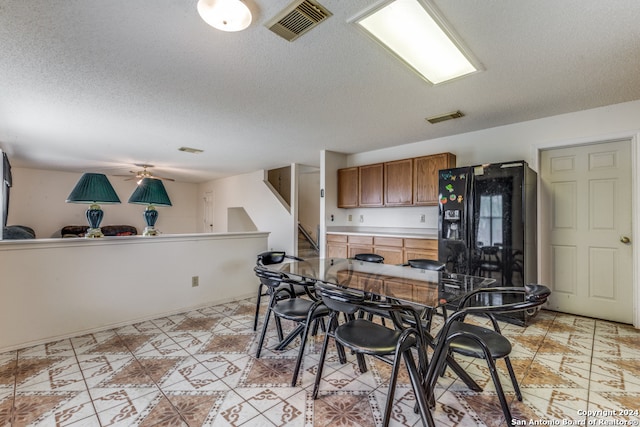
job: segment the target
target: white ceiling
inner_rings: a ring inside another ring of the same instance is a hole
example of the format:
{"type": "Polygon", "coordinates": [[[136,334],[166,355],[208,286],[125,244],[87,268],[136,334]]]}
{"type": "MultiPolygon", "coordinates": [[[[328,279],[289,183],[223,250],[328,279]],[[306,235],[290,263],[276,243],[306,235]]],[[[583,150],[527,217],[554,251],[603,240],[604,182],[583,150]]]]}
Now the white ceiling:
{"type": "Polygon", "coordinates": [[[547,0],[525,1],[499,0],[438,0],[434,3],[484,67],[484,72],[437,86],[428,85],[347,21],[377,2],[365,0],[319,0],[334,15],[294,42],[286,42],[263,25],[289,4],[289,0],[246,0],[254,15],[253,24],[241,33],[224,33],[206,25],[197,14],[195,0],[0,0],[0,148],[9,153],[13,166],[75,171],[95,171],[114,175],[136,169],[135,162],[156,164],[155,173],[186,182],[199,182],[225,176],[298,163],[318,166],[320,149],[356,153],[638,99],[640,99],[640,0],[547,0]],[[460,109],[467,116],[431,126],[424,118],[460,109]],[[205,153],[195,155],[177,151],[182,146],[201,148],[205,153]]]}

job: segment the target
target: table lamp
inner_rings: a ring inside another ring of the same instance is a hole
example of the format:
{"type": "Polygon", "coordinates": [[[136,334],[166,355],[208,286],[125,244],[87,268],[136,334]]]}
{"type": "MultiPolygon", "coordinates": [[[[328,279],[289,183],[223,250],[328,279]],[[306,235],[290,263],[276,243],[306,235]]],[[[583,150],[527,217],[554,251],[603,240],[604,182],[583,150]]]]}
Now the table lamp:
{"type": "Polygon", "coordinates": [[[144,216],[147,226],[144,230],[143,236],[154,236],[158,235],[158,231],[154,227],[158,217],[158,213],[155,206],[172,206],[171,202],[168,196],[164,186],[161,180],[153,178],[143,178],[129,199],[128,203],[147,205],[144,216]]]}
{"type": "Polygon", "coordinates": [[[89,224],[89,228],[84,236],[87,238],[98,238],[104,236],[99,227],[104,214],[99,205],[99,204],[111,204],[120,203],[120,200],[105,174],[91,173],[84,173],[66,200],[67,203],[86,203],[90,205],[85,214],[89,224]]]}

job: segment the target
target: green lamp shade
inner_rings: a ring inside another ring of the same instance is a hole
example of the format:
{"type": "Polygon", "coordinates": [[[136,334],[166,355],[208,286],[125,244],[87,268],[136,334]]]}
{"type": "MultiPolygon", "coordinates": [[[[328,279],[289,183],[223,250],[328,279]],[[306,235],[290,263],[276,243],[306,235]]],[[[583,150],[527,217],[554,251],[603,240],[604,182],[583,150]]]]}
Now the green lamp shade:
{"type": "Polygon", "coordinates": [[[143,232],[143,236],[154,236],[158,235],[158,231],[154,228],[158,217],[158,213],[154,206],[172,206],[171,202],[163,184],[159,179],[149,178],[143,178],[129,199],[129,203],[148,205],[143,215],[146,222],[147,226],[143,232]]]}
{"type": "Polygon", "coordinates": [[[99,204],[120,203],[120,200],[105,174],[91,173],[84,173],[65,202],[78,203],[99,204]]]}
{"type": "Polygon", "coordinates": [[[159,179],[149,178],[143,178],[129,199],[128,203],[159,206],[173,206],[170,200],[163,184],[159,179]]]}
{"type": "Polygon", "coordinates": [[[99,227],[105,213],[100,208],[99,203],[104,204],[120,203],[120,200],[105,174],[91,173],[84,173],[65,202],[78,203],[86,203],[91,205],[86,212],[86,217],[89,224],[89,229],[85,236],[91,238],[104,237],[99,227]]]}

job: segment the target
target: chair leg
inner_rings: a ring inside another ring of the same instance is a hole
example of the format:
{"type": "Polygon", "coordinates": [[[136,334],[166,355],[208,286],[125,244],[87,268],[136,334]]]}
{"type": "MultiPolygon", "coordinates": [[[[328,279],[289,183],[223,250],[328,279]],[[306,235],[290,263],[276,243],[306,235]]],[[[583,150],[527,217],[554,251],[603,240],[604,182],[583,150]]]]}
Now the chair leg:
{"type": "Polygon", "coordinates": [[[362,373],[366,373],[368,370],[366,363],[366,361],[364,355],[360,353],[358,353],[357,352],[356,357],[358,364],[358,366],[361,372],[362,373]]]}
{"type": "MultiPolygon", "coordinates": [[[[337,313],[331,313],[330,315],[328,327],[323,343],[317,368],[317,370],[312,396],[314,400],[316,399],[319,391],[319,387],[322,376],[322,373],[326,356],[330,334],[334,331],[337,325],[337,313]]],[[[340,353],[339,349],[338,351],[339,355],[340,353]]]]}
{"type": "Polygon", "coordinates": [[[271,306],[269,306],[265,315],[261,334],[256,354],[256,358],[260,358],[261,351],[263,346],[268,326],[269,320],[271,313],[271,306]]]}
{"type": "Polygon", "coordinates": [[[411,351],[410,350],[403,352],[403,357],[408,370],[413,389],[416,396],[417,404],[421,417],[424,426],[429,427],[435,427],[435,422],[433,419],[432,414],[428,406],[425,394],[425,386],[423,376],[419,374],[411,351]]]}
{"type": "Polygon", "coordinates": [[[307,318],[304,329],[301,335],[301,342],[298,355],[294,369],[293,377],[292,382],[292,387],[295,387],[299,373],[300,368],[302,360],[304,356],[304,352],[309,333],[310,325],[311,324],[315,325],[314,329],[317,329],[318,321],[323,319],[316,318],[312,320],[314,312],[310,312],[307,318]]]}
{"type": "Polygon", "coordinates": [[[383,419],[382,427],[387,427],[389,424],[393,403],[397,381],[398,373],[400,365],[400,353],[397,348],[392,367],[391,376],[389,382],[389,386],[387,394],[387,399],[384,412],[383,419]]]}
{"type": "MultiPolygon", "coordinates": [[[[264,318],[262,330],[257,350],[256,354],[256,358],[260,358],[261,351],[263,346],[267,331],[270,317],[271,317],[272,309],[276,302],[276,298],[275,293],[271,292],[268,306],[267,311],[264,318]]],[[[279,322],[279,318],[276,317],[276,324],[279,334],[282,334],[281,327],[279,322]]]]}
{"type": "Polygon", "coordinates": [[[498,396],[507,424],[510,425],[512,418],[509,406],[505,396],[504,391],[499,378],[497,369],[495,365],[495,361],[488,355],[484,355],[486,360],[496,389],[496,393],[498,396]]]}
{"type": "Polygon", "coordinates": [[[276,329],[278,336],[280,342],[284,340],[284,336],[282,327],[281,323],[281,319],[279,317],[275,316],[276,329]]]}
{"type": "Polygon", "coordinates": [[[512,382],[516,396],[519,401],[523,401],[522,396],[517,379],[516,378],[515,373],[513,369],[512,364],[509,357],[507,355],[504,359],[507,367],[508,372],[512,382]]]}
{"type": "Polygon", "coordinates": [[[257,326],[258,322],[260,307],[261,302],[262,290],[263,285],[260,282],[258,289],[256,308],[255,312],[253,330],[255,331],[257,330],[257,326]]]}

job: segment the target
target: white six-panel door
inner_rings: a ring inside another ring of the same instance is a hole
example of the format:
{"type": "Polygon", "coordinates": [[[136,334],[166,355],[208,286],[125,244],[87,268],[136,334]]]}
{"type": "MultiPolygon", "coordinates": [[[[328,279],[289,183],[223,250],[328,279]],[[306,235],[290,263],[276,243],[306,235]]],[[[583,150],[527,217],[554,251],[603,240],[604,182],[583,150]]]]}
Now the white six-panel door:
{"type": "Polygon", "coordinates": [[[548,280],[553,290],[548,307],[553,310],[626,323],[633,323],[632,252],[631,239],[632,225],[632,189],[631,142],[627,140],[542,151],[540,160],[541,196],[541,221],[542,233],[547,233],[541,240],[541,254],[549,271],[542,275],[548,280]]]}

